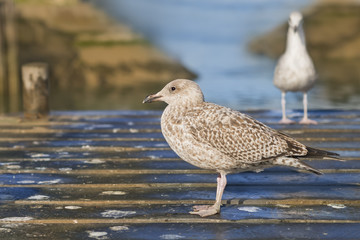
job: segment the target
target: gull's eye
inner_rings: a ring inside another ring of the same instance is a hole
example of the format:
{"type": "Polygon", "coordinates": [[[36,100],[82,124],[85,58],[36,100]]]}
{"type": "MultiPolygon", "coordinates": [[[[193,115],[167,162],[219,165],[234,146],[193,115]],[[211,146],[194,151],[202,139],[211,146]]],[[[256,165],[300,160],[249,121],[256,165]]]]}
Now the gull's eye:
{"type": "Polygon", "coordinates": [[[171,87],[171,91],[175,91],[176,89],[176,87],[171,87]]]}

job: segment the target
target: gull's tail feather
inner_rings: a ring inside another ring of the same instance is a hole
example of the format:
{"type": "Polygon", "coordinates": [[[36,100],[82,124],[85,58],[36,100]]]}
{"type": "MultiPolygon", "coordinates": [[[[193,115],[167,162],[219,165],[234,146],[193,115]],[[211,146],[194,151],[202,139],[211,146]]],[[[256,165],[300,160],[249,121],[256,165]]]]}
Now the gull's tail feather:
{"type": "Polygon", "coordinates": [[[306,148],[308,151],[307,155],[303,157],[307,157],[312,158],[310,157],[316,158],[320,158],[333,160],[337,160],[341,161],[342,159],[338,158],[341,156],[338,153],[327,151],[310,147],[306,146],[306,148]]]}
{"type": "Polygon", "coordinates": [[[279,157],[277,158],[272,160],[272,164],[277,165],[293,167],[308,171],[318,175],[322,175],[323,173],[320,171],[300,161],[296,158],[286,157],[279,157]]]}
{"type": "Polygon", "coordinates": [[[300,168],[313,173],[318,175],[322,175],[323,173],[320,171],[316,169],[305,163],[299,161],[299,163],[301,166],[300,168]]]}

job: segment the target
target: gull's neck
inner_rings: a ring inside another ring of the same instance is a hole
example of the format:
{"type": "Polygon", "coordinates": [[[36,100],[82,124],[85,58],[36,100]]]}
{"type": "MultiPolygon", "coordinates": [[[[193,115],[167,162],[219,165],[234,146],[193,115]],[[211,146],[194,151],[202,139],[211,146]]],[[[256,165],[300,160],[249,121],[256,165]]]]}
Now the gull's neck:
{"type": "Polygon", "coordinates": [[[175,104],[170,104],[166,107],[170,108],[175,109],[180,112],[186,112],[195,108],[199,106],[205,102],[194,102],[186,101],[182,101],[175,104]]]}
{"type": "Polygon", "coordinates": [[[167,116],[168,119],[176,119],[181,118],[186,115],[187,112],[191,111],[195,108],[202,106],[204,103],[203,101],[199,102],[182,101],[175,104],[169,104],[165,109],[162,115],[162,122],[165,118],[163,117],[167,116]]]}
{"type": "Polygon", "coordinates": [[[302,26],[300,26],[297,32],[294,32],[294,30],[290,28],[289,28],[287,36],[286,52],[288,53],[292,53],[300,51],[305,51],[306,53],[306,46],[304,32],[302,26]]]}

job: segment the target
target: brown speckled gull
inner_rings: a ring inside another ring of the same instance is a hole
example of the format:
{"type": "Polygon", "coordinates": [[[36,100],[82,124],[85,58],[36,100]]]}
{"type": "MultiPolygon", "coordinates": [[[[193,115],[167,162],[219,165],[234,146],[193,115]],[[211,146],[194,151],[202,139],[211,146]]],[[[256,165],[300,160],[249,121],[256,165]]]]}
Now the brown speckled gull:
{"type": "Polygon", "coordinates": [[[226,175],[230,173],[236,173],[249,170],[258,171],[271,166],[280,165],[293,167],[306,170],[318,174],[322,173],[298,160],[302,157],[332,158],[338,154],[308,147],[292,138],[265,125],[247,115],[234,110],[211,103],[205,102],[201,89],[195,82],[183,79],[178,79],[167,84],[160,92],[146,97],[143,102],[165,101],[168,105],[161,116],[161,130],[170,147],[184,160],[200,168],[216,170],[220,174],[217,181],[216,203],[211,206],[194,206],[193,214],[197,214],[203,217],[212,215],[220,212],[221,198],[226,185],[226,175]]]}

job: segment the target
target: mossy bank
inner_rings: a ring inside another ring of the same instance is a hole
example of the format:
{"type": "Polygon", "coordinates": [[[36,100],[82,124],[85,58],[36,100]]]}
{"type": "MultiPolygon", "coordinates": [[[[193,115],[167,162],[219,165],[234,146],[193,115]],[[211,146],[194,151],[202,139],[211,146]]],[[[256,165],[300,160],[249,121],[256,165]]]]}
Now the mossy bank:
{"type": "Polygon", "coordinates": [[[91,4],[82,1],[72,0],[16,0],[15,4],[17,11],[17,32],[20,64],[36,61],[49,63],[51,80],[51,110],[66,109],[142,109],[141,100],[146,94],[161,87],[167,82],[175,78],[188,78],[193,79],[197,76],[187,69],[180,63],[161,52],[139,34],[135,33],[126,26],[112,20],[104,13],[91,4]]]}

